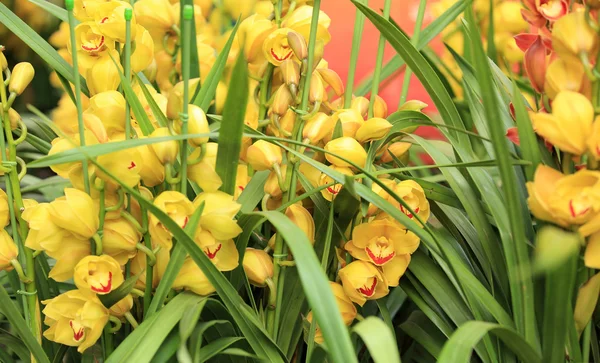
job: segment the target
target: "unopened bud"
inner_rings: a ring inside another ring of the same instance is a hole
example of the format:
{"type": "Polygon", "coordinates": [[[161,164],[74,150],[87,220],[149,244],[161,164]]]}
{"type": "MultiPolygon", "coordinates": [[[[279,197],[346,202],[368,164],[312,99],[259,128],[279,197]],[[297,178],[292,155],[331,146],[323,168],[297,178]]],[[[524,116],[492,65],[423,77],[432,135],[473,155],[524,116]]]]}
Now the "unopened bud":
{"type": "Polygon", "coordinates": [[[152,61],[149,66],[145,68],[142,72],[150,82],[155,82],[158,69],[158,68],[156,60],[153,57],[152,61]]]}
{"type": "Polygon", "coordinates": [[[308,51],[306,42],[303,36],[298,33],[294,31],[290,31],[287,35],[289,45],[298,59],[303,60],[308,57],[308,51]]]}
{"type": "MultiPolygon", "coordinates": [[[[204,112],[200,107],[193,104],[188,104],[188,134],[208,134],[210,131],[207,119],[204,112]]],[[[188,140],[191,146],[198,147],[208,142],[210,137],[206,136],[204,137],[193,137],[188,140]]],[[[182,122],[180,120],[175,123],[176,132],[181,133],[182,122]]]]}
{"type": "Polygon", "coordinates": [[[310,103],[321,102],[327,99],[324,85],[321,77],[318,72],[313,72],[311,78],[309,93],[309,99],[310,103]]]}
{"type": "Polygon", "coordinates": [[[286,209],[285,214],[289,219],[305,233],[311,244],[314,244],[315,234],[315,224],[313,219],[310,213],[300,204],[293,204],[286,209]]]}
{"type": "Polygon", "coordinates": [[[408,152],[412,144],[407,142],[394,142],[387,147],[383,152],[379,160],[383,163],[388,163],[393,161],[392,155],[397,158],[402,159],[404,155],[408,155],[407,151],[408,152]]]}
{"type": "Polygon", "coordinates": [[[292,94],[295,94],[300,80],[300,69],[298,63],[291,59],[287,59],[279,67],[281,74],[282,82],[286,84],[290,90],[292,94]]]}
{"type": "Polygon", "coordinates": [[[279,147],[264,140],[258,140],[248,148],[246,156],[248,162],[253,168],[253,169],[258,171],[265,170],[272,170],[275,164],[281,164],[283,158],[281,149],[279,147]]]}
{"type": "Polygon", "coordinates": [[[335,124],[329,116],[321,112],[319,112],[312,117],[312,118],[308,120],[303,129],[303,138],[308,139],[311,144],[316,144],[320,141],[326,136],[332,133],[335,126],[335,124]]]}
{"type": "Polygon", "coordinates": [[[9,91],[20,95],[33,79],[35,72],[33,66],[28,62],[20,62],[13,68],[9,84],[9,91]]]}
{"type": "Polygon", "coordinates": [[[358,141],[351,137],[341,137],[330,141],[326,144],[324,149],[329,152],[325,156],[328,161],[335,166],[344,167],[349,167],[354,166],[347,162],[333,155],[338,155],[360,167],[364,167],[367,159],[367,154],[364,148],[360,145],[358,141]]]}
{"type": "Polygon", "coordinates": [[[250,248],[247,248],[244,255],[243,262],[243,268],[250,282],[255,286],[262,287],[266,286],[267,279],[272,278],[274,271],[273,261],[269,254],[262,250],[250,248]]]}
{"type": "Polygon", "coordinates": [[[18,126],[18,124],[21,119],[21,117],[17,111],[12,108],[10,108],[8,112],[9,120],[10,120],[11,130],[13,130],[17,128],[18,126]]]}
{"type": "MultiPolygon", "coordinates": [[[[169,91],[166,114],[169,119],[179,119],[179,114],[183,110],[184,87],[184,82],[182,81],[178,83],[169,91]]],[[[189,96],[190,98],[194,95],[199,84],[200,80],[199,78],[189,79],[189,96]]]]}
{"type": "MultiPolygon", "coordinates": [[[[162,164],[170,163],[176,160],[179,150],[179,145],[177,141],[173,140],[166,141],[150,144],[150,147],[162,164]]],[[[170,131],[165,127],[155,129],[148,137],[160,137],[171,136],[170,131]]]]}
{"type": "Polygon", "coordinates": [[[344,87],[343,82],[337,72],[331,69],[325,68],[318,68],[317,70],[325,83],[331,87],[337,96],[342,96],[344,92],[344,87]]]}
{"type": "Polygon", "coordinates": [[[360,96],[354,98],[351,103],[351,108],[354,109],[359,112],[362,117],[364,118],[367,116],[369,107],[369,100],[364,97],[360,96]]]}
{"type": "Polygon", "coordinates": [[[271,108],[272,113],[281,116],[285,115],[293,101],[293,97],[288,88],[284,84],[278,88],[275,94],[271,108]]]}
{"type": "Polygon", "coordinates": [[[382,118],[375,117],[366,121],[357,131],[355,137],[358,142],[363,143],[368,141],[377,140],[383,138],[388,132],[392,128],[392,124],[387,120],[382,118]]]}
{"type": "Polygon", "coordinates": [[[373,104],[373,117],[386,118],[388,115],[388,109],[387,104],[384,99],[377,95],[373,104]]]}
{"type": "Polygon", "coordinates": [[[5,56],[3,52],[4,51],[4,47],[2,46],[0,46],[0,71],[4,71],[8,66],[8,64],[5,56]]]}
{"type": "Polygon", "coordinates": [[[403,104],[399,107],[399,111],[420,111],[428,106],[427,104],[421,101],[417,100],[409,100],[403,104]]]}

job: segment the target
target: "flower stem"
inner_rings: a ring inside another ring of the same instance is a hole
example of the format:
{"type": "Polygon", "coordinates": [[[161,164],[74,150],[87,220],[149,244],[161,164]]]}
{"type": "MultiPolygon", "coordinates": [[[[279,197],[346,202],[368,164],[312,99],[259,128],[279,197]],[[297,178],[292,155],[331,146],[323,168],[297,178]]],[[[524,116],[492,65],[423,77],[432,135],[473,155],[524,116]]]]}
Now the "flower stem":
{"type": "Polygon", "coordinates": [[[136,329],[139,325],[135,318],[134,318],[130,312],[126,312],[124,316],[125,316],[126,320],[130,323],[134,330],[135,329],[136,329]]]}
{"type": "MultiPolygon", "coordinates": [[[[126,35],[124,49],[124,73],[125,77],[129,80],[131,76],[131,22],[133,14],[131,8],[126,8],[124,12],[124,16],[126,23],[126,35]]],[[[131,124],[130,107],[129,103],[126,98],[125,109],[125,135],[127,141],[131,138],[131,124]]]]}
{"type": "MultiPolygon", "coordinates": [[[[419,39],[426,6],[426,0],[421,0],[419,5],[417,17],[413,34],[411,41],[412,44],[416,44],[419,39]]],[[[412,71],[407,67],[405,72],[402,90],[400,100],[398,107],[402,105],[406,102],[412,71]]]]}
{"type": "MultiPolygon", "coordinates": [[[[189,89],[190,67],[190,52],[192,35],[191,34],[191,29],[193,13],[193,9],[191,5],[185,5],[183,11],[184,18],[183,21],[183,32],[181,42],[182,74],[184,83],[183,96],[183,109],[179,116],[182,124],[181,129],[181,135],[188,135],[188,117],[189,89]]],[[[185,195],[187,194],[187,177],[188,139],[183,139],[180,151],[181,166],[180,169],[180,177],[181,181],[180,188],[181,193],[185,195]]]]}
{"type": "MultiPolygon", "coordinates": [[[[76,21],[73,14],[74,0],[66,0],[65,3],[66,10],[68,11],[68,21],[70,30],[71,52],[73,66],[75,93],[75,97],[77,113],[79,137],[80,137],[80,146],[84,147],[86,143],[85,138],[85,130],[83,121],[81,95],[81,79],[78,67],[78,58],[75,33],[75,29],[76,21]]],[[[89,194],[90,193],[89,172],[87,159],[82,161],[83,169],[83,179],[85,192],[89,194]]]]}
{"type": "MultiPolygon", "coordinates": [[[[344,98],[344,108],[348,108],[351,106],[353,91],[356,70],[362,37],[363,28],[364,28],[365,17],[363,13],[357,9],[355,18],[351,54],[350,63],[344,98]]],[[[359,0],[360,4],[368,5],[368,0],[359,0]]]]}
{"type": "MultiPolygon", "coordinates": [[[[381,72],[386,41],[384,36],[380,34],[378,49],[371,91],[369,108],[368,113],[368,117],[371,118],[373,117],[373,109],[375,100],[378,93],[379,88],[379,84],[381,76],[381,72]]],[[[385,19],[389,19],[390,15],[391,4],[391,0],[385,0],[384,7],[383,15],[385,19]]]]}
{"type": "MultiPolygon", "coordinates": [[[[24,246],[28,232],[28,223],[22,219],[21,212],[24,208],[19,181],[16,169],[16,146],[11,129],[9,117],[7,111],[2,107],[0,110],[0,116],[3,127],[0,127],[0,154],[2,161],[6,162],[10,161],[14,163],[4,177],[9,209],[13,238],[19,249],[19,254],[18,258],[21,266],[26,266],[26,278],[24,300],[24,315],[31,331],[37,340],[40,336],[40,325],[38,321],[37,308],[37,294],[35,286],[35,263],[32,250],[24,246]],[[8,144],[8,154],[5,142],[5,136],[8,144]]],[[[0,101],[3,105],[7,105],[7,92],[3,72],[0,72],[0,101]]]]}

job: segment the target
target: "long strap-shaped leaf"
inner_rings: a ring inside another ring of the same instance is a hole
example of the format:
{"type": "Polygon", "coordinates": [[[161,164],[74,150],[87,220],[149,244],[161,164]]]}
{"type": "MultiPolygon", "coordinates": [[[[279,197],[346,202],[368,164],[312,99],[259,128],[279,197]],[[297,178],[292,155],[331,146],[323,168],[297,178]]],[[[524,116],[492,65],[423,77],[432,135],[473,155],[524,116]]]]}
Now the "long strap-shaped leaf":
{"type": "Polygon", "coordinates": [[[33,356],[39,363],[48,363],[50,362],[43,349],[32,334],[28,329],[28,325],[23,318],[3,286],[0,283],[0,312],[2,312],[8,320],[12,327],[18,334],[33,356]]]}
{"type": "Polygon", "coordinates": [[[438,359],[439,363],[453,363],[470,362],[472,358],[472,351],[474,346],[485,336],[489,333],[493,333],[496,336],[524,362],[533,363],[541,363],[542,359],[538,352],[530,345],[526,342],[524,338],[512,329],[497,324],[478,321],[471,321],[462,325],[451,337],[445,345],[438,359]]]}
{"type": "Polygon", "coordinates": [[[396,342],[392,333],[390,330],[382,320],[371,316],[362,321],[354,326],[352,330],[361,337],[368,349],[374,362],[377,363],[399,363],[401,362],[396,342]]]}
{"type": "MultiPolygon", "coordinates": [[[[70,82],[74,84],[74,74],[73,69],[57,52],[54,48],[2,3],[0,3],[0,23],[4,25],[27,45],[58,73],[70,82]]],[[[82,76],[81,80],[82,92],[89,97],[89,93],[85,81],[82,76]]]]}

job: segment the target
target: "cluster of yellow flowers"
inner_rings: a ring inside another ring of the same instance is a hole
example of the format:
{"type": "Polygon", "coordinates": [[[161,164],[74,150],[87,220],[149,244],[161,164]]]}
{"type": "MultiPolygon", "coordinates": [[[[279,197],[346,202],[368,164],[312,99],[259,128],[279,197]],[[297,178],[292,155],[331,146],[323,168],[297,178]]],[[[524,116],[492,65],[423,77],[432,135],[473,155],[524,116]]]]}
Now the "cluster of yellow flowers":
{"type": "Polygon", "coordinates": [[[585,266],[592,268],[600,268],[600,197],[599,188],[600,174],[597,170],[600,157],[600,119],[596,116],[598,109],[592,96],[592,82],[597,81],[597,73],[591,64],[597,60],[599,40],[598,23],[595,12],[600,3],[587,0],[586,5],[592,8],[592,13],[582,5],[574,4],[569,8],[569,1],[559,0],[541,2],[526,1],[523,16],[528,23],[537,28],[537,34],[523,34],[517,37],[524,44],[526,72],[536,92],[541,93],[540,103],[531,105],[530,117],[536,133],[544,139],[549,147],[553,146],[560,152],[562,168],[560,172],[548,166],[540,165],[537,169],[533,181],[527,183],[529,194],[528,202],[532,213],[538,218],[564,227],[577,229],[582,237],[589,237],[585,253],[585,266]]]}

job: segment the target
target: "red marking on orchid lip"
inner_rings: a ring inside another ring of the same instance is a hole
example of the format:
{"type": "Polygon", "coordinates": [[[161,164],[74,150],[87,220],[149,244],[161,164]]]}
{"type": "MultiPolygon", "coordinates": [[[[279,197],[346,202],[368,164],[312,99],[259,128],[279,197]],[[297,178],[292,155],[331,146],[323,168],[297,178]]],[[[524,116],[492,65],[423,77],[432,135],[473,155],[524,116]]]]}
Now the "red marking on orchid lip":
{"type": "Polygon", "coordinates": [[[130,165],[126,168],[128,168],[128,170],[130,170],[136,167],[137,166],[134,161],[131,161],[130,165]]]}
{"type": "MultiPolygon", "coordinates": [[[[407,210],[401,205],[400,206],[400,210],[406,215],[410,218],[412,219],[415,216],[407,210]]],[[[418,214],[420,209],[418,206],[415,210],[414,208],[414,213],[418,214]]]]}
{"type": "Polygon", "coordinates": [[[107,293],[111,291],[112,289],[112,274],[110,271],[108,274],[108,281],[107,285],[104,285],[100,283],[100,288],[94,287],[96,286],[91,286],[91,290],[98,293],[107,293]]]}
{"type": "Polygon", "coordinates": [[[279,58],[272,47],[270,51],[271,54],[277,61],[282,62],[288,59],[293,53],[293,51],[289,51],[287,54],[280,58],[280,56],[279,58]]]}
{"type": "Polygon", "coordinates": [[[246,190],[245,189],[244,187],[240,185],[240,186],[237,187],[242,191],[246,190]]]}
{"type": "Polygon", "coordinates": [[[206,253],[209,258],[209,259],[213,259],[220,250],[222,248],[222,244],[219,244],[217,248],[211,253],[209,248],[207,248],[206,253]]]}
{"type": "Polygon", "coordinates": [[[73,331],[73,337],[75,341],[77,341],[81,340],[84,334],[84,328],[82,327],[76,332],[73,328],[73,322],[71,321],[68,323],[73,331]]]}
{"type": "Polygon", "coordinates": [[[100,22],[102,24],[108,20],[109,18],[108,17],[104,17],[100,22]]]}
{"type": "Polygon", "coordinates": [[[86,51],[91,52],[97,51],[104,46],[105,39],[104,36],[101,36],[101,39],[99,45],[95,47],[89,47],[82,44],[81,47],[82,49],[86,51]]]}
{"type": "Polygon", "coordinates": [[[370,297],[374,295],[375,290],[377,283],[377,279],[375,278],[373,278],[373,282],[371,286],[372,287],[366,287],[364,286],[358,289],[358,291],[367,297],[370,297]]]}
{"type": "Polygon", "coordinates": [[[580,216],[588,212],[590,209],[589,207],[577,213],[573,205],[573,200],[570,200],[569,203],[569,209],[572,217],[574,218],[578,216],[580,216]]]}
{"type": "Polygon", "coordinates": [[[393,259],[396,253],[394,252],[386,256],[382,256],[381,254],[377,256],[368,248],[365,249],[365,250],[367,254],[375,264],[379,266],[383,265],[393,259]]]}
{"type": "Polygon", "coordinates": [[[330,186],[331,187],[327,187],[326,190],[330,193],[334,195],[337,195],[339,192],[339,190],[336,190],[334,187],[330,186]]]}
{"type": "Polygon", "coordinates": [[[599,157],[600,155],[600,145],[597,145],[595,149],[596,152],[599,157]]]}
{"type": "Polygon", "coordinates": [[[184,222],[182,226],[181,227],[181,228],[185,228],[189,220],[190,219],[186,216],[184,220],[184,222]]]}

